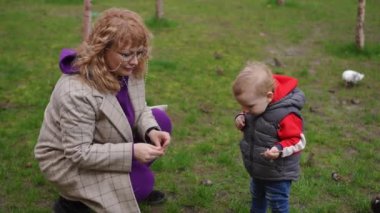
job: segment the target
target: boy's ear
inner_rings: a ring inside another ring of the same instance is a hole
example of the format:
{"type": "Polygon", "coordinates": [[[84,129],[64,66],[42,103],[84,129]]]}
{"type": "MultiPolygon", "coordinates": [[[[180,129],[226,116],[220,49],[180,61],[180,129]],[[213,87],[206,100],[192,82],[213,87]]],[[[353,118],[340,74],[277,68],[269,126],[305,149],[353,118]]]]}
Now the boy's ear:
{"type": "Polygon", "coordinates": [[[270,91],[271,92],[267,92],[267,98],[269,102],[271,102],[273,98],[274,94],[274,93],[270,91]]]}

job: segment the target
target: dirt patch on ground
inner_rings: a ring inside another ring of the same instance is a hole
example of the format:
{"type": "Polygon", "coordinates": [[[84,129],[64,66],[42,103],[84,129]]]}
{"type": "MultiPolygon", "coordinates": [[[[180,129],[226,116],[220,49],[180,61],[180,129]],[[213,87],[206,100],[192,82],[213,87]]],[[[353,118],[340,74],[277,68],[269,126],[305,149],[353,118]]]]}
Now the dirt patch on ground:
{"type": "Polygon", "coordinates": [[[346,148],[344,153],[347,158],[355,158],[355,155],[356,157],[359,153],[358,150],[354,149],[356,148],[350,147],[348,147],[346,148]]]}
{"type": "Polygon", "coordinates": [[[165,211],[164,206],[163,206],[157,205],[159,206],[151,206],[150,211],[152,213],[164,213],[165,211]]]}
{"type": "Polygon", "coordinates": [[[310,35],[311,36],[307,36],[301,41],[298,44],[289,46],[282,43],[281,44],[281,40],[277,41],[277,38],[273,38],[274,41],[264,49],[268,52],[270,57],[265,60],[266,63],[271,65],[274,67],[286,67],[288,61],[294,60],[298,60],[302,57],[308,59],[308,70],[309,74],[316,74],[318,68],[323,62],[323,57],[315,55],[318,51],[312,51],[316,48],[319,48],[320,45],[318,39],[322,37],[322,30],[316,27],[310,35]]]}

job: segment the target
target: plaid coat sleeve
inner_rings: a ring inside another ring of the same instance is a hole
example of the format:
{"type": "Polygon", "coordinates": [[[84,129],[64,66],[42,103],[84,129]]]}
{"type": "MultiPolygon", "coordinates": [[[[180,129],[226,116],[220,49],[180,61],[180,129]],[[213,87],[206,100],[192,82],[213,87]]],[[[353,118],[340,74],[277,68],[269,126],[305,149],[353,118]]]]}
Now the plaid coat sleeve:
{"type": "Polygon", "coordinates": [[[137,79],[132,76],[129,79],[128,90],[130,94],[131,101],[133,105],[135,113],[135,124],[137,128],[138,133],[143,140],[145,140],[145,134],[148,129],[152,127],[156,127],[157,129],[161,129],[160,128],[152,114],[151,108],[147,106],[146,102],[145,93],[145,84],[144,79],[137,79]]]}

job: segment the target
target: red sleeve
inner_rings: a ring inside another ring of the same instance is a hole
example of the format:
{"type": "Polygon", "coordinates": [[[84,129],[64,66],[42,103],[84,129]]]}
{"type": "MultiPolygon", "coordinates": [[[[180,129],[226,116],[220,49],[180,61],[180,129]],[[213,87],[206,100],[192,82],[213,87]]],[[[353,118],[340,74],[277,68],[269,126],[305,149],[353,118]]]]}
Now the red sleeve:
{"type": "Polygon", "coordinates": [[[289,156],[304,149],[305,145],[306,145],[306,141],[303,135],[302,128],[303,124],[302,123],[302,119],[296,115],[292,113],[288,115],[280,122],[279,127],[278,134],[280,140],[279,144],[283,147],[283,152],[282,156],[284,157],[289,156]]]}

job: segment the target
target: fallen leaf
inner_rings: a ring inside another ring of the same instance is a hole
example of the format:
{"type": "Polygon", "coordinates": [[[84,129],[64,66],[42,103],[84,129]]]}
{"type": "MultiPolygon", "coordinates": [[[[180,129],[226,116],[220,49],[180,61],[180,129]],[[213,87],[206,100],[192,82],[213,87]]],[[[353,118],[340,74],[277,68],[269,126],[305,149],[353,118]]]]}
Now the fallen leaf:
{"type": "Polygon", "coordinates": [[[213,183],[212,181],[208,179],[205,179],[201,181],[201,184],[206,186],[210,186],[214,184],[213,183]]]}

